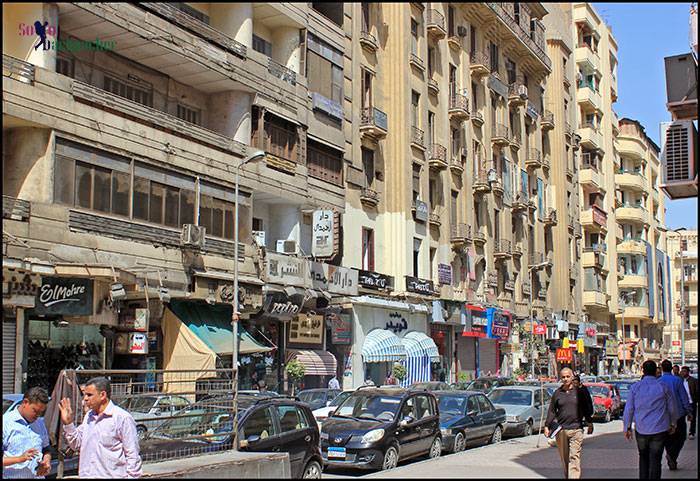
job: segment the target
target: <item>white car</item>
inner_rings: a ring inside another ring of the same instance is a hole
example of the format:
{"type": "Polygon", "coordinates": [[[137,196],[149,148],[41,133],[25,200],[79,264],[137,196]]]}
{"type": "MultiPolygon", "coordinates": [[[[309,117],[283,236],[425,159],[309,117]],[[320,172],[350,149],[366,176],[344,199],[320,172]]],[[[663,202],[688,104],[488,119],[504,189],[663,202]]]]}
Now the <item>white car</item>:
{"type": "Polygon", "coordinates": [[[313,411],[312,412],[319,426],[322,424],[332,411],[333,412],[353,391],[343,391],[333,399],[331,401],[327,401],[327,405],[313,411]]]}

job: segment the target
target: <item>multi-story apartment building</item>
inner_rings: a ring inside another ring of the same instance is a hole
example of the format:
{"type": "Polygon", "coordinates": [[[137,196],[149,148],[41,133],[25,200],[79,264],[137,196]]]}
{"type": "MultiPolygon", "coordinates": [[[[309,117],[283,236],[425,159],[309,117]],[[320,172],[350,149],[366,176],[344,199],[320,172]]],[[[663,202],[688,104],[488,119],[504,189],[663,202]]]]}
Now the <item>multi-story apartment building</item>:
{"type": "Polygon", "coordinates": [[[684,336],[685,342],[685,361],[697,363],[697,356],[698,346],[697,342],[698,318],[698,234],[696,230],[679,230],[667,232],[668,254],[671,260],[672,317],[664,329],[664,349],[666,356],[680,363],[681,355],[681,343],[684,336]],[[682,319],[686,320],[686,332],[681,333],[682,319]],[[684,306],[686,310],[685,315],[681,310],[684,306]]]}

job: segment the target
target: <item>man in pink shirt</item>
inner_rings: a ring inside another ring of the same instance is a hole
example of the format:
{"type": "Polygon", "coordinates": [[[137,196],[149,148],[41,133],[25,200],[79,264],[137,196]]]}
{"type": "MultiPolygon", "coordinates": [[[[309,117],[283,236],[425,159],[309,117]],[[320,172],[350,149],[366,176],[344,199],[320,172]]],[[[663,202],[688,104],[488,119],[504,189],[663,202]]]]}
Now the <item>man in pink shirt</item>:
{"type": "Polygon", "coordinates": [[[79,452],[79,478],[137,478],[142,476],[142,465],[135,421],[129,413],[116,405],[110,400],[111,392],[110,381],[104,377],[90,379],[84,386],[83,395],[84,404],[89,410],[85,416],[81,425],[77,428],[73,423],[73,412],[69,398],[62,399],[59,405],[61,420],[64,425],[64,434],[69,446],[74,450],[79,452]]]}

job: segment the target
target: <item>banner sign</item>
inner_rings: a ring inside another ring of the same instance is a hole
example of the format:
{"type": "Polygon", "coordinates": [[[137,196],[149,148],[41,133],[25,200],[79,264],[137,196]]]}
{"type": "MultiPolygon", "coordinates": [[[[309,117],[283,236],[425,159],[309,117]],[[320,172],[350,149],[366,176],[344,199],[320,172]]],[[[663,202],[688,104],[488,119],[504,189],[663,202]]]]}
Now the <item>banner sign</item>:
{"type": "Polygon", "coordinates": [[[542,324],[534,323],[533,326],[533,334],[538,335],[544,335],[547,333],[547,329],[546,324],[542,324]]]}
{"type": "Polygon", "coordinates": [[[433,282],[430,280],[421,279],[410,276],[406,276],[406,287],[407,291],[430,295],[434,294],[433,282]]]}
{"type": "Polygon", "coordinates": [[[304,287],[306,286],[306,268],[307,260],[296,257],[270,252],[266,252],[266,268],[267,282],[278,283],[286,286],[290,285],[304,287]]]}
{"type": "Polygon", "coordinates": [[[376,290],[392,289],[393,285],[393,278],[394,277],[370,271],[360,270],[358,272],[358,284],[365,288],[376,290]]]}
{"type": "Polygon", "coordinates": [[[289,324],[289,343],[315,344],[321,345],[323,342],[324,317],[321,315],[298,314],[289,324]]]}
{"type": "Polygon", "coordinates": [[[448,284],[446,285],[452,284],[452,266],[447,264],[438,264],[438,280],[440,284],[448,284]]]}
{"type": "Polygon", "coordinates": [[[352,316],[348,314],[340,314],[332,313],[326,315],[326,321],[331,327],[331,339],[333,344],[340,345],[352,345],[352,316]]]}
{"type": "Polygon", "coordinates": [[[570,349],[566,348],[557,348],[556,351],[556,360],[560,362],[571,362],[572,360],[572,354],[570,349]]]}
{"type": "Polygon", "coordinates": [[[290,320],[301,311],[301,307],[304,301],[304,296],[300,294],[294,294],[290,296],[283,292],[272,291],[266,293],[263,305],[263,313],[279,320],[290,320]]]}
{"type": "Polygon", "coordinates": [[[314,256],[321,257],[330,257],[334,255],[334,212],[331,210],[318,210],[313,212],[312,243],[312,252],[314,256]]]}
{"type": "Polygon", "coordinates": [[[36,294],[34,313],[40,315],[89,316],[93,314],[93,279],[45,277],[42,280],[42,284],[36,294]]]}

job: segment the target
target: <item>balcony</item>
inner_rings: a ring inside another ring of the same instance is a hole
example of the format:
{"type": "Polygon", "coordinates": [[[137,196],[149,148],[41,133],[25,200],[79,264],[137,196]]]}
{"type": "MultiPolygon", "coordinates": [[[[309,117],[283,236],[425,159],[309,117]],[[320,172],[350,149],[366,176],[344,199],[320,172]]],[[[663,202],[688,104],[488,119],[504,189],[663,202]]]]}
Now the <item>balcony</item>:
{"type": "Polygon", "coordinates": [[[428,35],[433,37],[436,40],[440,40],[446,37],[447,33],[445,26],[445,20],[444,15],[435,9],[429,9],[427,13],[427,17],[426,26],[428,35]]]}
{"type": "Polygon", "coordinates": [[[618,136],[620,132],[619,125],[619,118],[616,112],[612,111],[611,121],[613,134],[614,136],[618,136]]]}
{"type": "Polygon", "coordinates": [[[362,109],[360,126],[359,128],[361,136],[366,136],[376,141],[383,139],[387,136],[388,128],[388,121],[386,113],[374,107],[366,107],[362,109]]]}
{"type": "Polygon", "coordinates": [[[428,90],[432,94],[437,96],[439,93],[439,85],[438,83],[431,75],[427,82],[428,90]]]}
{"type": "Polygon", "coordinates": [[[35,68],[33,64],[21,60],[8,55],[3,54],[3,75],[18,81],[32,85],[34,84],[35,72],[35,68]]]}
{"type": "Polygon", "coordinates": [[[450,240],[452,244],[453,248],[459,248],[463,247],[466,243],[471,242],[471,226],[463,223],[458,223],[451,226],[451,235],[450,240]]]}
{"type": "Polygon", "coordinates": [[[475,111],[471,114],[470,118],[472,122],[475,127],[481,127],[484,123],[484,119],[482,113],[479,111],[475,111]]]}
{"type": "Polygon", "coordinates": [[[603,177],[598,168],[598,162],[595,157],[588,153],[584,153],[582,156],[582,161],[579,173],[579,183],[584,186],[588,186],[590,190],[596,191],[604,187],[603,177]]]}
{"type": "Polygon", "coordinates": [[[474,230],[473,235],[473,241],[474,245],[479,246],[483,246],[486,242],[486,236],[483,231],[479,228],[478,228],[474,230]]]}
{"type": "Polygon", "coordinates": [[[542,156],[541,151],[537,149],[532,148],[527,150],[525,157],[525,164],[526,168],[531,169],[529,168],[535,169],[541,167],[542,163],[542,156]]]}
{"type": "Polygon", "coordinates": [[[622,270],[619,271],[622,275],[621,279],[618,281],[618,285],[619,289],[628,288],[648,288],[648,279],[646,275],[639,275],[628,273],[626,273],[622,270]]]}
{"type": "Polygon", "coordinates": [[[511,205],[512,212],[513,214],[518,213],[524,212],[526,213],[528,209],[528,204],[529,198],[527,192],[521,191],[517,192],[513,201],[511,205]]]}
{"type": "Polygon", "coordinates": [[[544,254],[541,252],[534,251],[536,252],[530,252],[528,258],[528,265],[531,266],[542,264],[544,263],[544,254]]]}
{"type": "Polygon", "coordinates": [[[573,129],[570,123],[567,121],[565,124],[564,132],[567,142],[571,142],[574,134],[573,129]]]}
{"type": "Polygon", "coordinates": [[[524,252],[523,248],[521,243],[514,243],[512,246],[511,251],[513,258],[517,258],[519,259],[523,256],[524,252]]]}
{"type": "Polygon", "coordinates": [[[447,39],[448,46],[453,49],[459,52],[462,48],[462,42],[461,38],[453,33],[453,34],[449,35],[447,39]]]}
{"type": "Polygon", "coordinates": [[[541,118],[541,128],[546,131],[555,128],[554,114],[549,110],[545,110],[541,118]]]}
{"type": "Polygon", "coordinates": [[[586,209],[582,210],[580,218],[581,220],[581,224],[593,231],[607,231],[607,213],[600,207],[593,205],[586,209]]]}
{"type": "Polygon", "coordinates": [[[502,196],[504,192],[504,187],[502,178],[502,174],[493,169],[489,170],[489,177],[488,179],[491,186],[492,192],[497,195],[502,196]]]}
{"type": "Polygon", "coordinates": [[[450,105],[448,111],[448,113],[450,120],[459,120],[457,121],[467,120],[470,118],[469,105],[469,99],[464,95],[456,92],[451,94],[450,101],[450,105]]]}
{"type": "MultiPolygon", "coordinates": [[[[691,271],[693,272],[689,272],[682,276],[683,278],[683,282],[686,284],[697,283],[698,281],[698,276],[697,272],[691,271]]],[[[676,278],[676,284],[680,284],[681,280],[681,276],[678,276],[678,278],[676,278]]]]}
{"type": "Polygon", "coordinates": [[[490,66],[489,55],[483,52],[473,52],[470,56],[470,70],[471,74],[477,78],[489,75],[490,71],[490,66]]]}
{"type": "Polygon", "coordinates": [[[424,132],[420,129],[416,127],[411,127],[411,144],[412,146],[424,151],[425,150],[424,139],[424,132]]]}
{"type": "Polygon", "coordinates": [[[368,32],[363,30],[360,34],[360,45],[366,50],[371,53],[375,53],[378,49],[379,46],[377,40],[374,35],[368,32]]]}
{"type": "Polygon", "coordinates": [[[593,70],[602,73],[600,66],[601,61],[598,53],[593,51],[589,45],[582,43],[577,46],[574,53],[577,64],[583,66],[583,70],[589,72],[593,70]]]}
{"type": "Polygon", "coordinates": [[[575,223],[574,216],[570,214],[567,217],[567,228],[570,234],[573,234],[574,230],[574,221],[575,223]]]}
{"type": "Polygon", "coordinates": [[[492,132],[491,141],[495,144],[499,145],[506,146],[510,144],[510,129],[505,125],[498,123],[492,125],[492,132]]]}
{"type": "Polygon", "coordinates": [[[370,207],[376,207],[379,202],[379,196],[378,192],[372,189],[367,187],[362,187],[360,194],[360,200],[363,205],[370,207]]]}
{"type": "Polygon", "coordinates": [[[580,222],[579,221],[575,221],[574,224],[574,234],[576,238],[582,238],[582,226],[580,222]]]}
{"type": "Polygon", "coordinates": [[[579,83],[579,87],[576,91],[576,97],[577,103],[587,110],[594,110],[599,112],[602,111],[602,102],[600,94],[594,86],[588,82],[582,82],[579,83]]]}
{"type": "Polygon", "coordinates": [[[428,217],[428,221],[430,225],[436,227],[440,227],[441,225],[441,213],[436,212],[438,211],[434,211],[429,213],[428,217]]]}
{"type": "Polygon", "coordinates": [[[268,71],[271,75],[292,85],[296,85],[297,81],[296,72],[279,63],[275,61],[271,58],[268,58],[268,71]]]}
{"type": "Polygon", "coordinates": [[[647,184],[647,180],[640,171],[633,169],[626,169],[618,169],[615,175],[615,183],[621,187],[625,187],[638,192],[648,192],[647,184]]]}
{"type": "Polygon", "coordinates": [[[529,296],[531,293],[531,285],[529,281],[523,281],[521,285],[521,291],[524,296],[529,296]]]}
{"type": "MultiPolygon", "coordinates": [[[[542,287],[538,292],[538,298],[542,299],[546,299],[547,297],[547,289],[546,287],[542,287]]],[[[543,305],[542,307],[544,307],[543,305]]]]}
{"type": "Polygon", "coordinates": [[[475,194],[485,193],[491,191],[491,186],[488,180],[488,174],[485,169],[481,169],[473,180],[473,185],[472,183],[473,190],[475,194]]]}
{"type": "Polygon", "coordinates": [[[587,246],[583,248],[581,263],[584,268],[588,268],[592,267],[596,268],[601,269],[605,268],[606,264],[606,251],[605,246],[601,245],[597,245],[589,247],[587,246]]]}
{"type": "Polygon", "coordinates": [[[624,133],[620,133],[617,138],[618,140],[618,151],[622,157],[623,156],[637,160],[645,160],[647,149],[642,140],[634,136],[624,133]]]}
{"type": "Polygon", "coordinates": [[[31,205],[29,201],[8,196],[3,195],[3,219],[22,221],[28,221],[30,216],[31,205]]]}
{"type": "Polygon", "coordinates": [[[618,221],[627,222],[632,222],[638,224],[643,224],[648,227],[649,223],[649,216],[647,210],[643,206],[634,204],[623,204],[614,210],[618,221]]]}
{"type": "Polygon", "coordinates": [[[617,247],[618,254],[638,254],[646,257],[646,242],[640,239],[639,240],[633,239],[624,239],[617,247]]]}
{"type": "Polygon", "coordinates": [[[430,167],[438,170],[442,170],[448,168],[447,157],[447,151],[445,147],[439,144],[431,144],[427,150],[427,157],[430,167]]]}
{"type": "Polygon", "coordinates": [[[453,156],[450,162],[449,167],[453,174],[460,175],[464,172],[465,165],[463,160],[462,157],[458,156],[453,156]]]}
{"type": "Polygon", "coordinates": [[[550,159],[551,155],[552,154],[546,154],[548,155],[544,155],[542,159],[542,168],[547,170],[548,171],[549,171],[551,163],[550,159]]]}
{"type": "Polygon", "coordinates": [[[518,106],[525,105],[528,98],[528,91],[527,87],[523,84],[519,82],[515,82],[510,84],[508,88],[508,101],[510,105],[514,106],[518,106]]]}
{"type": "Polygon", "coordinates": [[[551,227],[556,226],[558,222],[557,217],[557,212],[556,210],[552,208],[548,208],[546,212],[546,214],[543,220],[544,222],[545,227],[551,227]]]}
{"type": "Polygon", "coordinates": [[[581,137],[581,145],[589,149],[594,150],[603,149],[604,145],[603,142],[603,138],[597,126],[588,122],[582,123],[578,132],[581,137]]]}
{"type": "Polygon", "coordinates": [[[512,280],[506,280],[504,284],[504,290],[512,292],[515,290],[515,282],[512,280]]]}
{"type": "Polygon", "coordinates": [[[511,136],[510,143],[510,147],[516,150],[519,150],[521,146],[521,141],[520,137],[518,133],[513,132],[511,136]]]}
{"type": "Polygon", "coordinates": [[[512,257],[511,250],[511,242],[506,239],[498,239],[494,241],[494,256],[496,260],[503,260],[508,259],[512,257]]]}
{"type": "Polygon", "coordinates": [[[415,53],[411,53],[409,56],[409,64],[417,69],[422,72],[425,71],[425,66],[423,60],[415,53]]]}
{"type": "Polygon", "coordinates": [[[608,295],[600,291],[584,289],[582,298],[582,302],[585,308],[596,310],[604,310],[608,308],[608,295]]]}

